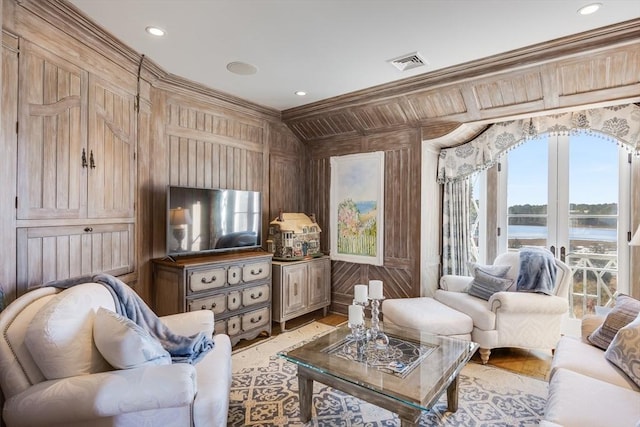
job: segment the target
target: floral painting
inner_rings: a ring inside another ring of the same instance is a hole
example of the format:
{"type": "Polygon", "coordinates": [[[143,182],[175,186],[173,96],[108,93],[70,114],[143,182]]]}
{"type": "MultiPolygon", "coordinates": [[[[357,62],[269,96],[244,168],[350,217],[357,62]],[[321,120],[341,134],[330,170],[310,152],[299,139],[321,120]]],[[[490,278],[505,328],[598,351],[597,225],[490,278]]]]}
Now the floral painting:
{"type": "Polygon", "coordinates": [[[331,157],[331,192],[330,196],[331,206],[330,218],[331,224],[331,258],[335,260],[376,265],[383,265],[384,256],[383,237],[384,199],[384,152],[374,152],[334,157],[331,157]]]}

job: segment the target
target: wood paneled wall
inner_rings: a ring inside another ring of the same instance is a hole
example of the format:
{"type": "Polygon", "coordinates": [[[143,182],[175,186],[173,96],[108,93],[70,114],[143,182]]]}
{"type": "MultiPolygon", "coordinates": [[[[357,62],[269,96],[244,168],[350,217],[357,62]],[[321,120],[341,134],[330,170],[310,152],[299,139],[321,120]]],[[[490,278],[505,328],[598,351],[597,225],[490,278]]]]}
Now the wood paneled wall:
{"type": "Polygon", "coordinates": [[[330,157],[350,154],[381,151],[385,152],[384,189],[384,266],[377,266],[337,261],[332,261],[332,311],[347,313],[347,306],[353,301],[353,289],[356,284],[366,284],[371,279],[379,279],[384,281],[384,293],[386,298],[396,298],[420,295],[420,176],[421,162],[420,135],[418,129],[407,129],[402,131],[355,138],[310,143],[308,167],[306,172],[308,185],[308,210],[315,213],[323,232],[321,236],[323,248],[328,248],[331,225],[329,221],[330,211],[330,157]]]}
{"type": "MultiPolygon", "coordinates": [[[[136,209],[122,213],[132,217],[126,240],[132,243],[134,266],[121,278],[131,285],[146,301],[151,302],[152,284],[151,258],[165,256],[166,189],[169,184],[209,188],[225,188],[262,191],[264,210],[263,220],[265,233],[269,222],[279,209],[304,212],[305,197],[304,148],[290,130],[282,124],[279,112],[227,95],[167,73],[151,60],[133,51],[80,14],[65,1],[5,0],[3,4],[4,20],[2,71],[9,77],[3,78],[2,107],[2,172],[5,185],[0,190],[1,199],[13,201],[16,194],[18,173],[16,166],[19,155],[16,131],[19,84],[18,51],[26,46],[55,58],[89,76],[95,90],[89,95],[89,115],[101,119],[85,121],[86,133],[93,136],[112,135],[135,147],[132,167],[120,176],[109,176],[88,190],[96,197],[109,196],[136,209]],[[135,98],[135,116],[112,115],[113,106],[120,105],[132,110],[135,98]],[[120,186],[123,177],[133,184],[132,188],[120,186]],[[121,93],[131,96],[124,102],[115,95],[121,93]],[[282,175],[270,172],[272,168],[282,171],[282,175]]],[[[8,296],[7,304],[15,297],[17,254],[19,247],[15,237],[28,234],[18,227],[34,227],[28,235],[38,237],[42,226],[50,225],[47,218],[21,224],[12,203],[3,203],[0,209],[0,238],[9,245],[1,264],[0,284],[8,296]]],[[[41,265],[62,264],[47,253],[55,249],[42,250],[41,265]]],[[[64,217],[62,225],[89,224],[89,219],[64,217]]],[[[108,139],[104,146],[116,154],[121,152],[108,139]]],[[[115,204],[110,203],[98,205],[113,212],[115,204]]],[[[25,169],[21,176],[28,180],[31,174],[25,169]]],[[[108,217],[105,222],[115,228],[115,222],[108,217]]]]}

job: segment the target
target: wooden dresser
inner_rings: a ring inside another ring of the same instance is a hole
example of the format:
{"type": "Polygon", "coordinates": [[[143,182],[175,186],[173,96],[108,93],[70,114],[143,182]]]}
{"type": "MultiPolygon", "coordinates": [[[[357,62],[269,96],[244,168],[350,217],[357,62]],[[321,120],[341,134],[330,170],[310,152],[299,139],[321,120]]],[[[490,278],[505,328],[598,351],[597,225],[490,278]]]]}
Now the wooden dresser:
{"type": "Polygon", "coordinates": [[[266,252],[258,251],[179,259],[175,261],[167,259],[152,259],[154,275],[153,295],[156,313],[160,316],[195,310],[212,310],[215,315],[215,332],[228,334],[233,346],[241,339],[253,339],[263,332],[271,335],[271,274],[272,254],[266,252]]]}

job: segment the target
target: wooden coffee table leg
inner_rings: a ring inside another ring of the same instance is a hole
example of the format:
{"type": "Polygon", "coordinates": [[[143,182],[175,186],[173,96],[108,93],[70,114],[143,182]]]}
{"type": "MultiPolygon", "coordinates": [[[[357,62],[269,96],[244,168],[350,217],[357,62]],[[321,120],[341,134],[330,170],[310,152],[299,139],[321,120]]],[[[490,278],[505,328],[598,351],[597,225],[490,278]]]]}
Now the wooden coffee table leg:
{"type": "Polygon", "coordinates": [[[303,373],[302,375],[299,368],[298,371],[298,377],[299,397],[300,415],[301,421],[306,423],[311,419],[312,409],[313,380],[308,378],[303,373]]]}
{"type": "Polygon", "coordinates": [[[447,399],[448,409],[451,413],[457,411],[458,407],[458,388],[459,378],[457,375],[449,386],[448,385],[447,392],[447,399]]]}
{"type": "Polygon", "coordinates": [[[418,416],[414,419],[409,419],[401,418],[401,427],[418,427],[419,425],[420,414],[418,414],[418,416]]]}

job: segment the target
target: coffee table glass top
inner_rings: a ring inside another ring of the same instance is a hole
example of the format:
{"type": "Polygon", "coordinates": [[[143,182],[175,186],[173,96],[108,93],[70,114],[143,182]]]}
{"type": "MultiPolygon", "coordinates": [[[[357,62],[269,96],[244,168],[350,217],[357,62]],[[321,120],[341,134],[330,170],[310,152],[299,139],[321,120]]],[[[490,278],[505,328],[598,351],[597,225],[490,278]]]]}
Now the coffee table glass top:
{"type": "Polygon", "coordinates": [[[279,356],[291,362],[363,387],[423,410],[431,408],[469,360],[477,349],[479,345],[468,341],[438,336],[406,328],[399,328],[392,325],[384,325],[384,331],[390,339],[390,345],[386,351],[377,350],[371,342],[367,343],[358,351],[356,342],[348,337],[352,331],[345,325],[327,334],[293,349],[278,353],[279,356]]]}

